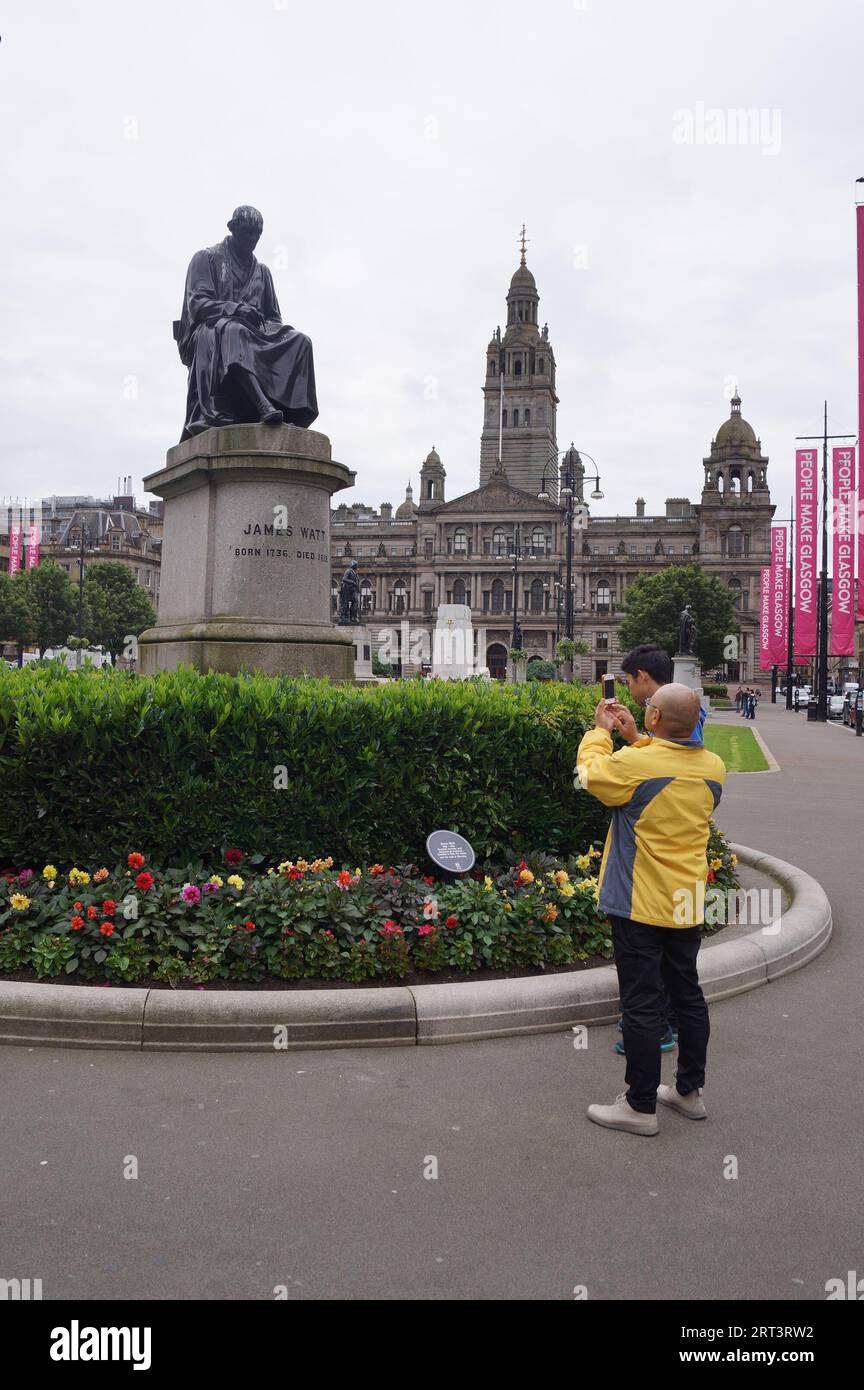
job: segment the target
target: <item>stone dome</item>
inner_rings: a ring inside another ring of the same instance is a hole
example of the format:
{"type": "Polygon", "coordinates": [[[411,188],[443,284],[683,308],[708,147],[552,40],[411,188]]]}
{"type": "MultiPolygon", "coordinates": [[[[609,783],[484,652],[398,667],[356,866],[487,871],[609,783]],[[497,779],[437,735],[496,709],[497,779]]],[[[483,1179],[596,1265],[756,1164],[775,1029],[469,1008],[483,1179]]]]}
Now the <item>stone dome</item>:
{"type": "Polygon", "coordinates": [[[417,513],[417,508],[413,501],[412,488],[409,482],[406,488],[406,496],[404,502],[397,507],[395,514],[396,518],[402,520],[412,520],[417,513]]]}
{"type": "Polygon", "coordinates": [[[723,423],[717,432],[715,440],[715,447],[719,449],[731,449],[735,448],[756,449],[758,445],[757,437],[753,428],[741,415],[741,399],[736,393],[731,402],[731,413],[729,419],[723,423]]]}
{"type": "Polygon", "coordinates": [[[525,264],[521,264],[517,269],[512,277],[510,287],[511,291],[519,291],[523,292],[536,293],[536,281],[531,271],[525,264]]]}
{"type": "Polygon", "coordinates": [[[441,465],[441,459],[434,446],[434,445],[424,461],[426,465],[439,466],[441,465]]]}

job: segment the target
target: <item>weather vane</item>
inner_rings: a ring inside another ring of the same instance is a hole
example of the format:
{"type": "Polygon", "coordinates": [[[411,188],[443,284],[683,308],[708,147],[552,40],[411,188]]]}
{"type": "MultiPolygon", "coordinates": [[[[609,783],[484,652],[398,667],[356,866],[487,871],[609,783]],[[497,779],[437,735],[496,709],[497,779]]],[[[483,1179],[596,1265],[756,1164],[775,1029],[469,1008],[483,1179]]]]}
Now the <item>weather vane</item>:
{"type": "Polygon", "coordinates": [[[521,248],[521,265],[525,267],[526,261],[526,227],[523,221],[520,238],[521,248]]]}

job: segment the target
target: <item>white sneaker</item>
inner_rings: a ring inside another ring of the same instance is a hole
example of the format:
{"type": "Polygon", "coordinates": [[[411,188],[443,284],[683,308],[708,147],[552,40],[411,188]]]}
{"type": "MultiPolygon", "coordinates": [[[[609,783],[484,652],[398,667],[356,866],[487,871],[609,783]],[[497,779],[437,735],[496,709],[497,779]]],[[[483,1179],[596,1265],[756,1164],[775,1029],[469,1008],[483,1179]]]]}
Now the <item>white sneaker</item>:
{"type": "Polygon", "coordinates": [[[631,1107],[626,1097],[626,1093],[621,1093],[613,1105],[589,1105],[587,1112],[588,1118],[597,1124],[605,1127],[642,1135],[657,1135],[659,1128],[656,1114],[649,1114],[638,1112],[631,1107]]]}
{"type": "Polygon", "coordinates": [[[684,1096],[677,1091],[676,1082],[669,1085],[662,1084],[658,1087],[657,1101],[675,1110],[686,1117],[696,1120],[707,1118],[707,1113],[703,1099],[703,1091],[701,1087],[684,1096]]]}

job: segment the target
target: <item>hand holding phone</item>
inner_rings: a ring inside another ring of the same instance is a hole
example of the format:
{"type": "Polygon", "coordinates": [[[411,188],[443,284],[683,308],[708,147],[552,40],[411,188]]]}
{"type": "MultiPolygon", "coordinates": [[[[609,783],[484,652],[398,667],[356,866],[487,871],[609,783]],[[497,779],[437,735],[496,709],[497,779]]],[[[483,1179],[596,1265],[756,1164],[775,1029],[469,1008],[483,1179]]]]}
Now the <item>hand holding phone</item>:
{"type": "Polygon", "coordinates": [[[612,704],[616,702],[615,689],[615,678],[612,674],[607,674],[602,677],[603,693],[604,702],[608,705],[612,704]]]}

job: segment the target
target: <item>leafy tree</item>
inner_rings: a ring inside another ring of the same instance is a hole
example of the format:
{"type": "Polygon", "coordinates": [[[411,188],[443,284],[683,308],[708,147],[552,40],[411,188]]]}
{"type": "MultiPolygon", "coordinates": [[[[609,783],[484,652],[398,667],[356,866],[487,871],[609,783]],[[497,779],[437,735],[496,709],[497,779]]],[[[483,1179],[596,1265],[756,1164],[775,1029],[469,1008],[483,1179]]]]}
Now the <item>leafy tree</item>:
{"type": "Polygon", "coordinates": [[[724,662],[725,637],[738,632],[737,616],[731,594],[718,578],[706,575],[697,562],[686,566],[673,566],[656,574],[641,574],[627,590],[624,617],[618,629],[619,644],[624,652],[640,644],[655,642],[674,656],[678,649],[680,614],[686,604],[691,603],[697,626],[697,654],[704,669],[712,669],[724,662]]]}
{"type": "Polygon", "coordinates": [[[0,571],[0,643],[11,642],[16,643],[19,666],[23,665],[23,654],[25,645],[33,639],[34,618],[27,572],[22,570],[13,575],[0,571]]]}
{"type": "Polygon", "coordinates": [[[557,668],[554,662],[541,659],[530,661],[527,667],[526,674],[527,680],[539,680],[543,681],[554,680],[558,678],[558,673],[557,668]]]}
{"type": "Polygon", "coordinates": [[[41,657],[47,648],[65,645],[70,633],[74,630],[77,612],[77,599],[75,589],[62,567],[52,560],[45,560],[28,573],[28,585],[34,621],[33,637],[41,657]]]}
{"type": "Polygon", "coordinates": [[[133,574],[127,566],[115,561],[95,561],[85,568],[84,589],[85,629],[91,643],[102,646],[109,652],[114,662],[123,649],[129,636],[137,636],[155,622],[156,614],[147,596],[137,584],[133,574]]]}

